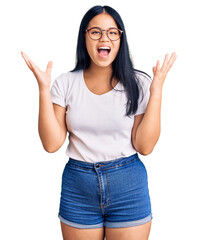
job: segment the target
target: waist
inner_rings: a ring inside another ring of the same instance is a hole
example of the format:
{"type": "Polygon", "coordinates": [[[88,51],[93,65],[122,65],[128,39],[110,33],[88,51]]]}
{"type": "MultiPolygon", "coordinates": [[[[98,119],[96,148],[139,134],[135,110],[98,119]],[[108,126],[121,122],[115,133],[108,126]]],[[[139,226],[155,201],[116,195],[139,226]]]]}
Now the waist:
{"type": "Polygon", "coordinates": [[[107,169],[108,168],[114,167],[116,166],[120,166],[131,162],[134,161],[139,158],[138,156],[138,152],[127,157],[123,157],[116,159],[115,159],[108,161],[102,161],[93,163],[87,162],[82,161],[71,158],[69,158],[69,160],[67,164],[71,166],[77,167],[89,170],[92,170],[99,167],[103,168],[103,167],[107,169]]]}

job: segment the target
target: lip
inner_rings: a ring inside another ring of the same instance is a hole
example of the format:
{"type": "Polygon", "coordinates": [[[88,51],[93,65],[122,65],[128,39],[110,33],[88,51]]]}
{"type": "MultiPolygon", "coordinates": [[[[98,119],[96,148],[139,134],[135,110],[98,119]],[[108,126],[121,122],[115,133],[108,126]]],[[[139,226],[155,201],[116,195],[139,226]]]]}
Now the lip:
{"type": "Polygon", "coordinates": [[[102,44],[104,45],[100,45],[97,47],[97,51],[100,47],[106,47],[110,48],[110,52],[111,51],[111,47],[107,45],[106,45],[102,44]]]}
{"type": "Polygon", "coordinates": [[[111,47],[107,45],[101,45],[99,46],[98,46],[96,50],[97,50],[98,56],[101,58],[105,58],[109,57],[111,51],[111,47]],[[104,56],[100,55],[98,49],[102,47],[106,47],[110,48],[110,50],[108,54],[109,55],[104,56]]]}

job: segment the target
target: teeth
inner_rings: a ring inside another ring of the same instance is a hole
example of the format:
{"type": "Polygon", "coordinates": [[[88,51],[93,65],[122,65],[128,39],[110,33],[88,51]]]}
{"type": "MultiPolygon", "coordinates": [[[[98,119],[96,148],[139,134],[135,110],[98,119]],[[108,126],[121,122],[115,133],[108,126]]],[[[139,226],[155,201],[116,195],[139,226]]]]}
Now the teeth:
{"type": "Polygon", "coordinates": [[[110,48],[108,47],[100,47],[97,49],[102,49],[107,50],[105,49],[110,50],[110,48]]]}

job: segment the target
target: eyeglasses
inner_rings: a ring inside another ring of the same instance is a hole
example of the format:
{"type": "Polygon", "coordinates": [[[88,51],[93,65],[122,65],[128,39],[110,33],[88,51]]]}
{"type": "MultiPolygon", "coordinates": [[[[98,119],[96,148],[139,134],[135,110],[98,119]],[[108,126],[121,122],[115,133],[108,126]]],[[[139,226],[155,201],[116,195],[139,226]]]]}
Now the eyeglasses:
{"type": "Polygon", "coordinates": [[[89,29],[88,29],[84,32],[88,32],[89,37],[93,40],[98,40],[102,38],[103,34],[104,31],[108,32],[107,33],[108,38],[112,41],[114,41],[118,40],[121,36],[123,32],[122,30],[118,29],[113,27],[108,29],[108,30],[103,30],[99,27],[94,27],[89,29]]]}

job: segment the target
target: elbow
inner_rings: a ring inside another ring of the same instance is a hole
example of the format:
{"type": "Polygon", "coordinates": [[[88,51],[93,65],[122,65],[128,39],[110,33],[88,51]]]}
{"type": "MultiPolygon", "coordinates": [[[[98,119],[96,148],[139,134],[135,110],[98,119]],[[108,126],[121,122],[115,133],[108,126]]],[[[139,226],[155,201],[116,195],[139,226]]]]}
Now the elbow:
{"type": "Polygon", "coordinates": [[[58,151],[64,143],[65,139],[64,139],[60,141],[41,141],[43,146],[44,150],[49,153],[54,153],[58,151]]]}
{"type": "Polygon", "coordinates": [[[50,148],[44,147],[44,150],[48,153],[55,153],[57,150],[50,148]]]}
{"type": "Polygon", "coordinates": [[[159,137],[158,138],[154,140],[152,138],[152,141],[147,141],[149,140],[142,142],[137,142],[135,143],[135,147],[136,151],[140,153],[140,154],[145,156],[150,154],[152,153],[157,142],[159,137]]]}
{"type": "Polygon", "coordinates": [[[57,147],[51,146],[47,146],[43,145],[44,150],[49,153],[54,153],[58,151],[61,146],[57,147]]]}
{"type": "Polygon", "coordinates": [[[52,135],[41,135],[39,131],[39,133],[41,142],[43,147],[46,152],[50,153],[54,153],[58,151],[64,143],[66,138],[67,132],[60,132],[61,135],[56,134],[52,135]]]}
{"type": "Polygon", "coordinates": [[[43,149],[48,153],[55,153],[57,150],[45,148],[43,149]]]}
{"type": "Polygon", "coordinates": [[[140,150],[138,151],[140,154],[145,156],[151,154],[153,150],[152,148],[152,150],[148,149],[149,150],[146,149],[144,150],[140,150]]]}
{"type": "Polygon", "coordinates": [[[141,146],[141,147],[138,148],[138,147],[135,148],[138,153],[140,153],[140,154],[145,156],[151,154],[153,151],[154,147],[145,147],[141,146]]]}

